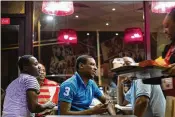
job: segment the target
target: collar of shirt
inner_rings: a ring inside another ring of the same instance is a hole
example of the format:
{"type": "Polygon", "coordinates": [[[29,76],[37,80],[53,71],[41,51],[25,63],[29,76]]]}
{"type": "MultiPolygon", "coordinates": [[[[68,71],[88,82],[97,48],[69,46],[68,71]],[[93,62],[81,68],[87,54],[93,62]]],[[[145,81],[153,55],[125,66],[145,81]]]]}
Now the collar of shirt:
{"type": "Polygon", "coordinates": [[[75,75],[78,82],[78,84],[82,84],[85,88],[88,86],[90,79],[88,82],[86,86],[84,83],[84,82],[81,77],[78,73],[79,72],[75,72],[75,75]]]}
{"type": "Polygon", "coordinates": [[[27,77],[32,77],[37,78],[33,76],[25,73],[21,73],[20,76],[20,77],[29,76],[27,77]]]}

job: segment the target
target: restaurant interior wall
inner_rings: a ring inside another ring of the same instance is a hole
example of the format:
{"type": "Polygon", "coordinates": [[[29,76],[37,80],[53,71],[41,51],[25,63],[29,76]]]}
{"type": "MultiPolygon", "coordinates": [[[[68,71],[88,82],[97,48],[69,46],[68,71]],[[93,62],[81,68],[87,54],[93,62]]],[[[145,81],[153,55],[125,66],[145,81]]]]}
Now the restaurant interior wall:
{"type": "MultiPolygon", "coordinates": [[[[137,2],[133,1],[129,2],[124,1],[124,2],[120,1],[116,2],[112,1],[93,2],[87,1],[78,1],[74,3],[75,7],[75,13],[69,17],[57,17],[58,22],[48,23],[44,18],[46,14],[41,14],[41,5],[42,1],[34,1],[34,5],[33,10],[34,10],[33,25],[33,31],[32,39],[34,42],[34,54],[38,59],[39,53],[39,48],[36,41],[38,41],[38,23],[41,22],[41,41],[46,41],[41,43],[41,62],[46,66],[48,74],[52,74],[49,72],[50,66],[50,62],[52,54],[52,47],[55,42],[57,31],[61,28],[66,28],[71,27],[78,31],[79,47],[74,46],[74,47],[68,45],[66,51],[73,50],[70,52],[66,52],[72,55],[72,52],[76,57],[80,53],[86,53],[88,52],[97,59],[96,52],[96,30],[101,28],[100,34],[101,56],[101,64],[108,63],[111,69],[111,62],[113,58],[119,56],[119,55],[112,54],[115,48],[115,47],[120,48],[120,46],[125,47],[124,43],[114,46],[110,46],[114,49],[108,49],[109,45],[114,42],[116,36],[115,33],[118,32],[120,33],[117,39],[122,40],[122,33],[126,27],[138,26],[143,29],[143,2],[137,2]],[[80,52],[76,50],[82,50],[80,49],[75,49],[80,47],[86,47],[85,51],[80,52]],[[84,40],[93,45],[91,46],[86,46],[84,40]],[[74,16],[80,13],[80,18],[77,20],[74,16]],[[111,11],[112,6],[117,8],[115,12],[111,11]],[[104,25],[108,21],[110,25],[108,26],[104,25]],[[86,33],[90,33],[89,37],[86,33]],[[89,40],[93,40],[93,44],[91,41],[89,40]],[[107,47],[105,51],[105,46],[107,47]],[[48,61],[47,59],[46,55],[48,57],[48,61]],[[49,42],[46,40],[50,40],[49,42]]],[[[165,41],[161,41],[160,38],[162,39],[160,35],[165,35],[157,30],[161,28],[161,24],[165,14],[155,14],[150,12],[151,18],[150,16],[151,24],[151,49],[152,59],[156,58],[157,54],[155,53],[161,53],[158,47],[163,45],[165,41]]],[[[21,14],[25,13],[24,1],[2,1],[1,4],[2,13],[7,13],[14,14],[16,13],[21,14]]],[[[141,50],[142,57],[136,59],[144,58],[143,57],[144,53],[143,50],[142,45],[127,45],[127,47],[134,47],[135,49],[140,48],[141,50]]],[[[70,68],[68,74],[73,72],[70,68]]],[[[124,56],[124,54],[120,52],[120,56],[124,56]]],[[[70,60],[72,57],[68,56],[70,60]]],[[[60,70],[62,72],[66,70],[60,70]]],[[[75,57],[72,59],[75,60],[75,57]]],[[[118,42],[122,43],[122,41],[118,42]]]]}
{"type": "MultiPolygon", "coordinates": [[[[62,45],[57,43],[57,31],[53,32],[54,31],[41,31],[41,43],[40,56],[41,60],[40,62],[44,64],[46,66],[46,70],[48,75],[57,74],[73,74],[75,71],[74,67],[75,65],[75,61],[77,57],[78,56],[82,54],[88,54],[92,56],[97,60],[97,52],[96,31],[77,31],[78,40],[78,44],[74,45],[62,45]],[[89,35],[86,34],[89,33],[89,35]]],[[[117,57],[129,56],[134,58],[136,62],[140,61],[145,60],[145,54],[144,50],[143,43],[139,44],[128,44],[126,45],[123,41],[124,32],[117,32],[120,35],[116,35],[116,32],[114,32],[100,31],[99,33],[100,43],[101,49],[100,47],[101,57],[101,64],[104,68],[102,69],[107,69],[104,74],[108,74],[108,73],[112,67],[112,60],[117,57]],[[106,65],[103,66],[103,64],[108,64],[106,65]]],[[[156,48],[157,44],[156,39],[155,41],[157,35],[154,31],[151,35],[152,46],[151,48],[156,48]]],[[[34,47],[34,57],[35,55],[38,59],[38,47],[34,47]]],[[[152,57],[156,58],[156,50],[152,49],[152,57]]]]}

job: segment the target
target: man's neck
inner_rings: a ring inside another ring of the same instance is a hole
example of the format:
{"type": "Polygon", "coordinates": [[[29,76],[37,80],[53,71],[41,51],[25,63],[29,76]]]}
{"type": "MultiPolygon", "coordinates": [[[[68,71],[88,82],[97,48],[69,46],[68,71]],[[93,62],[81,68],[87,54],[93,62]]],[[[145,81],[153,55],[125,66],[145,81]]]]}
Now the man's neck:
{"type": "Polygon", "coordinates": [[[80,77],[81,77],[83,82],[84,82],[84,83],[86,86],[89,80],[89,78],[83,74],[81,73],[79,73],[80,77]]]}

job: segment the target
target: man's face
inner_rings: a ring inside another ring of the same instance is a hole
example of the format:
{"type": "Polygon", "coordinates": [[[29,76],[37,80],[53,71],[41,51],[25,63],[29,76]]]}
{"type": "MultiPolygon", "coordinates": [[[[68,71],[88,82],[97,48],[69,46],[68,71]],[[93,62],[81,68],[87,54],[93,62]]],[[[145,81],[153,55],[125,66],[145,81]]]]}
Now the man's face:
{"type": "Polygon", "coordinates": [[[123,57],[124,63],[124,65],[129,66],[136,64],[135,63],[135,61],[130,57],[123,57]]]}
{"type": "Polygon", "coordinates": [[[46,75],[46,71],[44,66],[40,64],[38,65],[39,67],[40,74],[39,78],[40,80],[44,80],[46,75]]]}
{"type": "Polygon", "coordinates": [[[175,40],[175,21],[172,20],[171,16],[166,16],[163,22],[164,30],[164,32],[170,40],[173,40],[171,41],[175,40]]]}
{"type": "Polygon", "coordinates": [[[92,58],[87,58],[87,60],[86,64],[83,64],[81,70],[82,68],[82,72],[84,72],[84,73],[87,77],[94,78],[94,77],[96,74],[97,68],[95,60],[92,58]]]}
{"type": "Polygon", "coordinates": [[[36,58],[35,57],[31,57],[30,59],[30,63],[27,67],[27,70],[30,75],[38,77],[39,75],[39,71],[38,62],[36,58]]]}

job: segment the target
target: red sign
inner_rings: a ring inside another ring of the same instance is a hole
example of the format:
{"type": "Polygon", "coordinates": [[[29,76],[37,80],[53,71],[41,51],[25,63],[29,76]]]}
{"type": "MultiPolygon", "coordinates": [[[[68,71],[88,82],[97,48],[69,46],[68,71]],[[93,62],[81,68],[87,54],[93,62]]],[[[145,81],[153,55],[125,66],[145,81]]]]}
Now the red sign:
{"type": "Polygon", "coordinates": [[[1,24],[10,24],[10,18],[1,18],[1,24]]]}
{"type": "Polygon", "coordinates": [[[42,8],[42,12],[46,14],[59,16],[63,16],[70,15],[74,13],[74,9],[73,2],[66,2],[68,1],[64,2],[59,0],[54,0],[56,1],[43,1],[42,8]]]}

